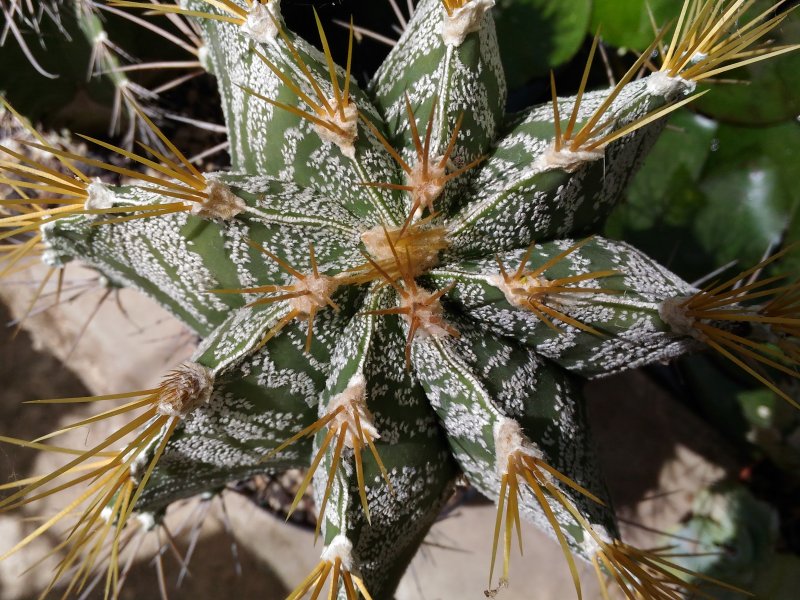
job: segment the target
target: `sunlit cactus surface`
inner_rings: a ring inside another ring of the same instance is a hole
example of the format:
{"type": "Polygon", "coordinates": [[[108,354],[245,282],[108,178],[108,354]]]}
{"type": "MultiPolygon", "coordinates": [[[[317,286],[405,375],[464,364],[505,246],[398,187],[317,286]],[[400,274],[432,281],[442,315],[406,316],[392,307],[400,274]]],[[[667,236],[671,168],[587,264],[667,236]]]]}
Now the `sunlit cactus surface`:
{"type": "MultiPolygon", "coordinates": [[[[97,270],[112,288],[135,287],[164,305],[202,340],[191,361],[177,367],[154,389],[66,402],[101,401],[106,411],[47,437],[125,414],[129,423],[89,450],[68,450],[46,442],[4,441],[67,454],[64,465],[51,473],[9,485],[0,510],[11,510],[72,487],[78,498],[6,553],[7,557],[64,522],[63,558],[43,596],[77,596],[97,582],[109,598],[120,594],[121,551],[129,528],[158,526],[170,503],[258,473],[307,468],[292,510],[308,490],[317,502],[321,562],[289,598],[389,599],[460,477],[498,505],[494,539],[485,542],[488,596],[507,583],[512,542],[524,517],[558,541],[580,597],[579,562],[591,562],[604,595],[666,600],[697,592],[692,574],[674,568],[667,553],[640,550],[622,541],[595,451],[581,391],[583,381],[709,349],[730,360],[790,403],[797,403],[771,374],[798,378],[800,292],[786,278],[758,276],[784,254],[775,254],[758,267],[698,290],[629,244],[597,235],[664,126],[667,115],[703,94],[700,84],[744,63],[770,58],[795,48],[763,44],[788,13],[752,11],[750,0],[686,0],[679,19],[654,35],[653,43],[611,89],[588,90],[588,75],[599,44],[595,39],[578,96],[559,98],[554,77],[552,102],[507,115],[507,89],[489,0],[420,0],[389,55],[371,81],[358,81],[351,72],[357,26],[351,25],[348,54],[334,55],[318,16],[319,39],[304,40],[287,28],[279,0],[192,0],[177,2],[74,2],[83,30],[100,44],[94,68],[116,74],[118,113],[146,132],[140,145],[123,148],[87,136],[91,154],[65,148],[36,133],[7,102],[4,110],[25,134],[0,159],[0,271],[9,276],[39,257],[48,267],[41,289],[74,260],[97,270]],[[151,23],[156,12],[178,24],[192,68],[211,71],[220,90],[231,163],[226,171],[203,173],[157,128],[145,109],[149,97],[129,83],[105,43],[100,9],[128,14],[134,23],[151,23]]],[[[24,2],[11,2],[7,16],[26,15],[24,2]]]]}

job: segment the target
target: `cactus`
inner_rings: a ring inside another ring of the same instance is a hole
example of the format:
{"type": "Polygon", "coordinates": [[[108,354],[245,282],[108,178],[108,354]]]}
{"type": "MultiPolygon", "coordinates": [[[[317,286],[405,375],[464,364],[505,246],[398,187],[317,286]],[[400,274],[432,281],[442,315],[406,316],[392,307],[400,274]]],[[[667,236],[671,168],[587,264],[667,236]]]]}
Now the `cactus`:
{"type": "Polygon", "coordinates": [[[626,596],[665,599],[698,589],[658,551],[642,551],[623,543],[595,456],[580,388],[581,381],[711,348],[728,358],[796,407],[796,399],[775,383],[769,371],[798,378],[798,287],[778,277],[752,278],[782,257],[788,248],[730,280],[698,290],[626,243],[596,235],[672,111],[697,98],[696,85],[738,66],[797,49],[759,45],[786,15],[766,12],[740,24],[752,1],[687,0],[671,33],[663,30],[613,89],[586,90],[596,39],[578,96],[554,100],[512,116],[505,113],[506,89],[489,0],[422,0],[377,75],[364,87],[351,75],[354,28],[347,57],[334,57],[317,16],[322,52],[286,28],[279,0],[189,0],[178,4],[114,1],[115,10],[141,8],[196,20],[202,30],[208,67],[218,80],[230,143],[231,170],[202,174],[133,102],[131,107],[163,148],[142,144],[142,155],[87,136],[86,141],[123,157],[126,162],[100,160],[51,145],[41,136],[4,151],[2,183],[12,190],[2,204],[0,257],[8,274],[39,255],[54,273],[74,259],[98,269],[113,287],[134,287],[155,298],[203,339],[191,362],[176,368],[156,389],[59,402],[109,402],[114,407],[34,442],[8,438],[9,443],[69,454],[70,460],[54,472],[23,482],[0,505],[8,511],[66,488],[83,487],[80,497],[7,552],[6,557],[77,512],[80,516],[60,547],[66,551],[50,586],[66,580],[66,595],[82,590],[107,554],[106,597],[118,595],[120,541],[134,511],[155,528],[169,503],[259,472],[308,467],[293,508],[310,488],[319,508],[317,533],[325,541],[319,564],[289,598],[318,597],[328,584],[328,598],[389,598],[460,475],[499,506],[490,563],[490,585],[507,583],[512,538],[522,515],[558,540],[581,596],[576,559],[593,563],[599,578],[621,586],[626,596]],[[130,423],[85,453],[42,443],[60,433],[130,412],[130,423]],[[93,178],[81,165],[131,179],[123,186],[93,178]],[[658,51],[661,68],[637,77],[658,51]]]}
{"type": "MultiPolygon", "coordinates": [[[[778,534],[778,516],[773,508],[756,498],[743,486],[728,483],[716,485],[699,493],[693,502],[690,518],[674,533],[665,537],[664,542],[675,546],[675,550],[692,557],[688,560],[692,568],[746,586],[760,597],[778,597],[790,587],[782,585],[781,576],[770,566],[780,561],[781,557],[774,549],[778,534]]],[[[735,598],[734,593],[716,593],[719,598],[735,598]]],[[[785,555],[790,561],[796,557],[785,555]]]]}
{"type": "Polygon", "coordinates": [[[27,60],[30,68],[13,60],[15,48],[10,48],[7,63],[15,66],[13,75],[7,73],[0,84],[24,110],[26,115],[54,120],[52,113],[63,109],[63,105],[76,100],[98,102],[99,114],[77,116],[80,127],[95,127],[94,118],[110,116],[110,135],[123,134],[125,148],[131,148],[137,133],[148,143],[159,149],[159,140],[136,114],[142,110],[152,118],[160,119],[165,112],[156,104],[161,94],[203,72],[199,48],[202,44],[197,26],[178,15],[169,15],[170,23],[157,23],[91,0],[83,0],[66,3],[18,1],[14,0],[7,9],[3,3],[6,21],[0,40],[0,48],[18,41],[16,55],[27,60]],[[147,45],[168,43],[170,47],[161,49],[161,59],[156,63],[139,60],[132,55],[147,45]],[[56,78],[44,88],[40,76],[56,78]],[[34,34],[39,38],[36,43],[27,42],[34,34]],[[130,22],[140,27],[126,27],[130,22]],[[47,91],[47,99],[39,97],[47,91]],[[154,72],[161,75],[147,77],[154,72]]]}

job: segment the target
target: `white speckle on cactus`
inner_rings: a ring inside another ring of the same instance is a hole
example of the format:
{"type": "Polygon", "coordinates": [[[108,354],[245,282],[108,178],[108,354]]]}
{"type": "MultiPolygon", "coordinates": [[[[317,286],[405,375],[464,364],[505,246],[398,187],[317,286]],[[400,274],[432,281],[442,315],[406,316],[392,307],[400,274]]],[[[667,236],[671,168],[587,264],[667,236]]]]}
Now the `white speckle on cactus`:
{"type": "Polygon", "coordinates": [[[468,0],[463,6],[456,8],[449,14],[445,11],[441,34],[445,44],[452,46],[460,46],[464,41],[468,34],[479,31],[486,12],[490,10],[495,4],[495,0],[468,0]]]}
{"type": "Polygon", "coordinates": [[[57,235],[55,232],[59,225],[58,221],[52,220],[42,224],[39,229],[44,247],[41,259],[45,265],[55,268],[61,268],[67,265],[72,259],[70,254],[56,249],[57,241],[57,235]]]}
{"type": "Polygon", "coordinates": [[[240,30],[254,41],[260,43],[275,43],[279,34],[279,29],[281,21],[281,11],[280,0],[270,0],[262,4],[259,0],[252,2],[246,19],[240,30]]]}

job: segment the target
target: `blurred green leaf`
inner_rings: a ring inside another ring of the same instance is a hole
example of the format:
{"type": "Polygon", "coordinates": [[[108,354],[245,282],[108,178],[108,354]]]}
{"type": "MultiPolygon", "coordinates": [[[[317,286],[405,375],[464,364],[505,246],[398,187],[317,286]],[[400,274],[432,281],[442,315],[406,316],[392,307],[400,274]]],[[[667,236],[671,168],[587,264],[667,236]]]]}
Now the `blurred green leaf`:
{"type": "MultiPolygon", "coordinates": [[[[687,395],[693,410],[697,413],[729,442],[741,456],[749,456],[751,461],[767,456],[782,470],[800,477],[800,413],[783,399],[759,383],[741,369],[723,357],[714,353],[701,353],[682,357],[678,363],[681,384],[690,391],[687,395]]],[[[791,395],[795,396],[800,389],[790,378],[773,372],[773,379],[791,395]]]]}
{"type": "Polygon", "coordinates": [[[498,0],[495,10],[496,23],[503,62],[509,87],[514,89],[528,82],[531,78],[544,75],[551,69],[570,60],[580,48],[586,36],[590,20],[592,0],[572,0],[568,3],[561,0],[498,0]]]}
{"type": "Polygon", "coordinates": [[[660,28],[679,15],[682,1],[678,0],[595,0],[592,12],[590,29],[595,32],[599,27],[604,41],[611,46],[642,51],[651,44],[655,36],[653,23],[648,12],[648,5],[653,14],[655,24],[660,28]]]}
{"type": "Polygon", "coordinates": [[[747,437],[753,428],[745,409],[739,399],[741,394],[765,392],[774,395],[764,388],[754,388],[754,381],[737,367],[722,357],[712,353],[701,353],[681,358],[678,364],[682,383],[690,391],[689,396],[693,410],[697,413],[730,443],[740,451],[745,453],[751,450],[747,437]]]}
{"type": "Polygon", "coordinates": [[[786,554],[776,554],[763,566],[763,570],[757,575],[750,589],[756,599],[769,600],[796,600],[800,586],[800,557],[786,554]]]}
{"type": "MultiPolygon", "coordinates": [[[[719,127],[715,152],[710,155],[705,167],[700,186],[708,202],[695,226],[696,233],[705,248],[716,256],[719,264],[738,259],[744,266],[757,262],[769,245],[783,237],[786,244],[800,240],[800,159],[800,123],[793,121],[765,128],[749,128],[724,125],[719,127]]],[[[800,266],[800,258],[795,251],[779,266],[783,272],[797,273],[800,266]]]]}
{"type": "MultiPolygon", "coordinates": [[[[673,127],[664,133],[631,186],[627,196],[628,202],[613,214],[606,228],[607,235],[631,242],[688,279],[698,278],[729,262],[736,261],[740,269],[757,263],[771,244],[784,238],[788,242],[800,239],[800,160],[800,123],[793,121],[770,127],[752,128],[727,125],[685,111],[675,115],[671,122],[673,127]]],[[[785,272],[797,272],[800,260],[796,253],[784,261],[781,267],[785,272]]]]}
{"type": "Polygon", "coordinates": [[[704,248],[694,231],[695,220],[708,203],[698,184],[708,157],[714,147],[718,124],[685,110],[674,115],[669,129],[664,132],[629,188],[626,202],[613,213],[606,226],[606,233],[609,237],[626,240],[687,278],[696,278],[721,265],[704,248]]]}

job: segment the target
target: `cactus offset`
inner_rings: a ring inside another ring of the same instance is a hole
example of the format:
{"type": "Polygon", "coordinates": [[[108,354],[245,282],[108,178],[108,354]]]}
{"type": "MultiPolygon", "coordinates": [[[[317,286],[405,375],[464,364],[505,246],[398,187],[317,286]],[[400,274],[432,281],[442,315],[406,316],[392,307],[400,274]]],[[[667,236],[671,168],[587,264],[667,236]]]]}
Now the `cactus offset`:
{"type": "MultiPolygon", "coordinates": [[[[657,136],[668,112],[692,100],[696,82],[738,64],[792,50],[756,46],[782,19],[759,16],[744,40],[732,36],[734,22],[753,3],[688,0],[669,46],[664,31],[612,90],[586,91],[588,69],[577,98],[558,98],[507,119],[505,82],[488,0],[422,0],[380,70],[365,88],[351,76],[352,32],[348,56],[334,57],[318,18],[323,53],[285,27],[278,0],[188,0],[177,5],[119,1],[112,5],[181,15],[201,25],[209,65],[220,86],[232,160],[230,172],[201,174],[140,110],[138,115],[165,148],[143,147],[151,158],[88,139],[155,172],[149,175],[36,142],[25,146],[55,155],[71,176],[6,148],[3,182],[19,194],[1,202],[13,213],[0,219],[10,268],[39,251],[54,269],[76,259],[98,270],[115,286],[135,287],[157,299],[203,339],[195,356],[157,389],[103,399],[140,398],[100,416],[141,410],[125,431],[144,430],[120,452],[106,455],[116,435],[42,479],[30,482],[0,504],[4,510],[35,500],[40,486],[89,470],[58,488],[100,478],[82,497],[88,506],[52,585],[69,570],[83,546],[89,556],[69,582],[70,590],[84,587],[104,539],[116,544],[132,511],[158,515],[173,501],[258,472],[310,467],[299,494],[311,486],[320,508],[319,529],[326,546],[319,565],[289,598],[318,597],[329,584],[329,598],[389,598],[460,474],[499,505],[491,570],[504,532],[502,584],[507,578],[511,538],[523,515],[559,541],[581,594],[574,555],[591,562],[632,596],[666,599],[695,588],[673,574],[668,559],[622,543],[588,431],[579,381],[669,359],[707,347],[717,349],[791,401],[752,361],[798,378],[798,287],[771,279],[739,285],[752,274],[699,291],[625,243],[588,235],[597,231],[657,136]],[[139,180],[117,187],[92,181],[74,165],[81,163],[139,180]],[[663,47],[663,70],[637,80],[652,51],[663,47]]],[[[108,581],[116,580],[113,550],[108,581]]]]}

